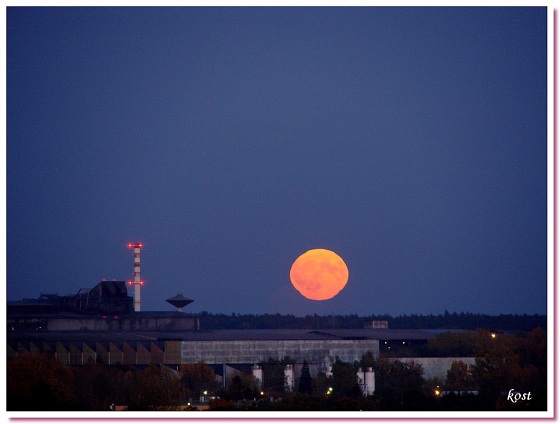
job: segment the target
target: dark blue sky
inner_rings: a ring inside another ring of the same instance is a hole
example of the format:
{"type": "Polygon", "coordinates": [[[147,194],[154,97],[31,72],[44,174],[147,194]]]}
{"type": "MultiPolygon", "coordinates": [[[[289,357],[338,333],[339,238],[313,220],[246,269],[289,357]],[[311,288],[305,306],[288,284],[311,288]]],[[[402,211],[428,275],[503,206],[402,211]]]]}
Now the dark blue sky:
{"type": "Polygon", "coordinates": [[[164,300],[180,292],[196,301],[185,309],[193,312],[325,314],[441,314],[444,310],[483,313],[547,313],[547,10],[541,8],[26,8],[7,8],[7,299],[39,296],[40,292],[74,293],[106,279],[131,280],[133,258],[126,242],[142,241],[143,310],[173,310],[164,300]],[[346,261],[350,276],[346,288],[332,300],[320,302],[305,299],[290,285],[289,272],[293,260],[310,248],[332,249],[346,261]]]}

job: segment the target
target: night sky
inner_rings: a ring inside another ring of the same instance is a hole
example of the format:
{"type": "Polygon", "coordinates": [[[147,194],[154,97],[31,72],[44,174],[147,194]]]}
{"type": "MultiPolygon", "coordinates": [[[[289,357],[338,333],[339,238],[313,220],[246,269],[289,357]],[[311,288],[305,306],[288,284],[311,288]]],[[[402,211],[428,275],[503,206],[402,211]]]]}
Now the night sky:
{"type": "Polygon", "coordinates": [[[503,313],[547,313],[547,8],[202,8],[7,8],[7,300],[38,297],[40,293],[73,294],[104,279],[132,280],[133,256],[127,242],[142,242],[143,310],[174,310],[164,300],[180,293],[195,300],[185,312],[314,314],[439,314],[444,312],[503,313]],[[288,272],[296,257],[313,247],[333,250],[345,260],[349,270],[349,282],[337,297],[323,302],[304,299],[291,285],[288,272]]]}

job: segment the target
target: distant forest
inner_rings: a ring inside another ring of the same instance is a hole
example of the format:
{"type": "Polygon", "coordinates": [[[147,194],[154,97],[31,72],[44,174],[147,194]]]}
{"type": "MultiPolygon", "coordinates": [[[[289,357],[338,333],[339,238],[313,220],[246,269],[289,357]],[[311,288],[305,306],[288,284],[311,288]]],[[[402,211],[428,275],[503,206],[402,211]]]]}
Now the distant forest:
{"type": "Polygon", "coordinates": [[[527,315],[509,314],[493,315],[466,313],[450,313],[446,310],[443,314],[435,315],[401,315],[394,317],[387,315],[373,315],[362,317],[355,314],[349,315],[336,315],[320,316],[315,314],[302,317],[292,315],[272,314],[216,314],[203,311],[194,315],[200,317],[200,326],[203,330],[226,329],[338,329],[364,328],[364,320],[377,320],[388,321],[388,329],[463,329],[474,330],[479,328],[500,331],[529,331],[538,327],[546,329],[547,323],[546,315],[527,315]]]}

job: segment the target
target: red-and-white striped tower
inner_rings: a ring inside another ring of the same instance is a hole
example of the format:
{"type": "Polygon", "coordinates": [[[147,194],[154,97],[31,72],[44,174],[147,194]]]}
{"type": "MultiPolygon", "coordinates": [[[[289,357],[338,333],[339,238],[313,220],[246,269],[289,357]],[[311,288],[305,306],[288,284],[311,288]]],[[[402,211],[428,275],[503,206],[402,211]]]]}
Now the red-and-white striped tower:
{"type": "Polygon", "coordinates": [[[144,284],[140,276],[141,261],[140,260],[140,250],[144,245],[141,243],[129,243],[127,248],[133,248],[134,256],[134,270],[133,274],[134,276],[134,280],[127,283],[134,286],[134,311],[138,313],[141,309],[141,300],[140,287],[144,284]]]}

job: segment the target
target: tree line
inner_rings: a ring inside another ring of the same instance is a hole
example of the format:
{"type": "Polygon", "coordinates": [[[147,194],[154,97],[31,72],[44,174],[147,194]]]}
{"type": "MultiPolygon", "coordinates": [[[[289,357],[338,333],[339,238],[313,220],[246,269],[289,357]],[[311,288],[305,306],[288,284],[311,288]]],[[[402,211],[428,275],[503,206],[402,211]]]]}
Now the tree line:
{"type": "MultiPolygon", "coordinates": [[[[497,334],[484,330],[476,330],[470,340],[476,361],[475,367],[469,367],[459,359],[453,362],[445,379],[426,379],[421,365],[411,360],[407,361],[366,352],[358,362],[346,363],[335,357],[331,376],[320,372],[312,378],[306,360],[290,391],[284,375],[284,365],[295,363],[292,358],[270,358],[260,364],[263,370],[263,381],[261,385],[251,374],[238,374],[223,388],[212,367],[202,362],[195,364],[183,364],[174,369],[156,364],[143,368],[119,365],[109,366],[92,362],[80,367],[63,366],[52,354],[24,353],[7,361],[7,409],[11,411],[28,410],[107,410],[117,405],[126,405],[128,410],[163,410],[196,409],[195,400],[204,395],[210,398],[209,408],[213,410],[545,410],[547,406],[547,364],[546,331],[538,328],[526,333],[514,335],[497,334]],[[365,397],[356,374],[359,367],[363,369],[372,367],[375,372],[375,393],[365,397]],[[514,402],[507,398],[511,390],[521,393],[531,393],[530,399],[514,402]]],[[[452,344],[458,341],[446,340],[452,344]]]]}
{"type": "Polygon", "coordinates": [[[547,320],[545,315],[509,314],[493,315],[458,312],[451,313],[446,310],[440,315],[424,315],[412,314],[393,317],[389,315],[372,315],[360,317],[356,314],[322,316],[315,314],[301,317],[293,315],[271,314],[230,314],[212,313],[205,311],[196,314],[200,319],[201,328],[206,330],[221,329],[306,329],[363,328],[365,320],[387,321],[390,329],[465,329],[474,330],[480,328],[509,331],[528,331],[538,327],[546,329],[547,320]]]}

